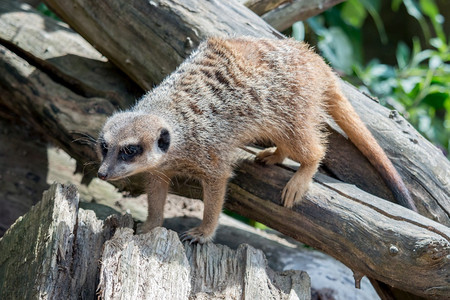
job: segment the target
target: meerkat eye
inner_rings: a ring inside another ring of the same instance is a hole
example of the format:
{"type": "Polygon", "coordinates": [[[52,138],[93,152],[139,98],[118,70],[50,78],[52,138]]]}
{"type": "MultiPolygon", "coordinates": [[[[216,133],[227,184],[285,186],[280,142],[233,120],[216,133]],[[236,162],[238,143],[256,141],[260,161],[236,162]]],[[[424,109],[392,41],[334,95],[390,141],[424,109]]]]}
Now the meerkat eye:
{"type": "Polygon", "coordinates": [[[158,143],[158,147],[162,150],[160,151],[166,152],[168,151],[170,144],[170,134],[168,130],[164,128],[163,128],[160,133],[160,136],[157,143],[158,143]]]}
{"type": "Polygon", "coordinates": [[[128,161],[137,155],[141,154],[143,151],[143,150],[142,146],[138,145],[128,145],[120,149],[119,154],[119,158],[124,161],[128,161]]]}
{"type": "Polygon", "coordinates": [[[102,141],[100,145],[102,155],[105,156],[106,156],[107,152],[108,152],[108,147],[106,143],[107,142],[102,141]]]}

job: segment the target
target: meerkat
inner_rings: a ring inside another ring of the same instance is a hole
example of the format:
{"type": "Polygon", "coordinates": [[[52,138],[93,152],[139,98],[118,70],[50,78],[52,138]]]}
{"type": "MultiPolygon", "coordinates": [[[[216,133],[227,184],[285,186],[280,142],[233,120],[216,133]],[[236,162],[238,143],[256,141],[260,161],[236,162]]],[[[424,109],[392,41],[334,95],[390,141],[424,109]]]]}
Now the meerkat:
{"type": "Polygon", "coordinates": [[[97,149],[102,161],[97,176],[104,180],[116,180],[138,173],[145,173],[148,198],[148,217],[143,226],[144,233],[163,224],[163,210],[171,178],[178,175],[196,177],[203,186],[204,213],[201,225],[186,232],[181,238],[194,242],[205,243],[213,238],[223,204],[228,180],[232,174],[236,148],[260,140],[269,140],[277,146],[262,151],[255,157],[259,162],[267,164],[280,163],[287,157],[300,162],[300,167],[283,189],[281,197],[284,206],[290,208],[303,197],[310,184],[326,151],[326,134],[323,129],[326,118],[330,115],[346,133],[350,139],[378,170],[401,204],[415,210],[414,204],[401,178],[388,158],[340,90],[337,76],[318,54],[314,53],[307,44],[289,39],[282,40],[243,37],[239,38],[211,38],[200,44],[197,50],[158,86],[148,93],[130,110],[114,114],[106,122],[99,136],[97,149]]]}

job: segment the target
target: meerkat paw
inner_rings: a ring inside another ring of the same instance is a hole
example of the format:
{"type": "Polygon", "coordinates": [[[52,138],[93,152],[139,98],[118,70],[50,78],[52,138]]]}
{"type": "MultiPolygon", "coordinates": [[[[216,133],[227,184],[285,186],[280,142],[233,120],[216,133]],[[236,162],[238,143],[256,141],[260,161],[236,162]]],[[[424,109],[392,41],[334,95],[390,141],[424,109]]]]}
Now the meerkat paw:
{"type": "Polygon", "coordinates": [[[139,234],[144,234],[150,231],[155,228],[160,226],[160,225],[150,222],[147,221],[143,223],[141,224],[143,225],[137,226],[136,233],[139,234]]]}
{"type": "Polygon", "coordinates": [[[282,202],[283,206],[288,208],[292,208],[295,203],[300,201],[308,189],[310,184],[310,182],[304,182],[300,176],[293,176],[289,181],[284,188],[282,192],[282,202]]]}
{"type": "Polygon", "coordinates": [[[180,238],[182,242],[189,241],[189,244],[197,243],[202,244],[212,241],[214,234],[208,234],[203,231],[200,227],[196,227],[187,231],[180,235],[180,238]]]}
{"type": "Polygon", "coordinates": [[[256,155],[255,161],[263,164],[270,165],[271,165],[283,162],[285,158],[276,147],[272,147],[261,151],[256,155]]]}

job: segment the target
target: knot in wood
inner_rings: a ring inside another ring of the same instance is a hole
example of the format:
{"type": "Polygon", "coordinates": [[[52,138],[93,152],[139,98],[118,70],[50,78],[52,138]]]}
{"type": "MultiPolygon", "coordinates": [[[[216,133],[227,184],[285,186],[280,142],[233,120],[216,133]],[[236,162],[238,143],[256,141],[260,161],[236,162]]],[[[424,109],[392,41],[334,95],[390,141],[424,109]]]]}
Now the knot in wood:
{"type": "Polygon", "coordinates": [[[400,250],[396,247],[397,246],[391,245],[389,249],[389,253],[393,256],[397,255],[399,251],[400,250]]]}

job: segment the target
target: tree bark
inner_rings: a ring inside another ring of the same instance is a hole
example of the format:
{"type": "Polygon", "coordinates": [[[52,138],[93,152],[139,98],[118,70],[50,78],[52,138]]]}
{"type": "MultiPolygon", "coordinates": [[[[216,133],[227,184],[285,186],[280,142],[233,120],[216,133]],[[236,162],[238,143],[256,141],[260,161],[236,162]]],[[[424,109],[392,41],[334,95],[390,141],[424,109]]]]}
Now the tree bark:
{"type": "MultiPolygon", "coordinates": [[[[450,229],[397,205],[388,202],[364,192],[352,185],[346,184],[321,174],[316,174],[313,184],[304,199],[291,210],[282,207],[279,198],[282,189],[298,166],[295,162],[289,161],[282,166],[266,167],[253,163],[254,157],[250,150],[240,152],[239,156],[243,160],[230,183],[225,207],[242,215],[261,222],[334,257],[344,263],[357,274],[378,280],[420,296],[439,299],[450,292],[448,273],[450,269],[450,229]]],[[[179,194],[194,198],[201,198],[201,189],[193,181],[175,183],[174,190],[179,194]]]]}
{"type": "Polygon", "coordinates": [[[98,278],[98,269],[103,243],[111,237],[117,227],[131,227],[133,221],[129,215],[120,217],[112,216],[104,222],[97,219],[92,211],[78,210],[79,197],[75,187],[54,184],[43,196],[41,201],[25,215],[17,220],[0,240],[0,299],[7,299],[76,299],[80,298],[87,299],[94,299],[98,278]]]}
{"type": "Polygon", "coordinates": [[[116,110],[132,105],[143,91],[80,36],[62,23],[41,15],[26,5],[13,1],[0,1],[0,75],[2,79],[0,83],[0,105],[13,112],[23,120],[74,157],[79,163],[79,171],[96,176],[95,162],[97,158],[92,146],[93,141],[89,137],[96,136],[105,119],[116,110]]]}
{"type": "MultiPolygon", "coordinates": [[[[344,262],[359,274],[364,274],[423,296],[438,297],[448,292],[449,285],[448,278],[442,272],[448,270],[449,238],[448,228],[378,198],[366,196],[360,189],[350,193],[347,186],[340,183],[326,184],[331,181],[328,177],[320,184],[313,185],[310,195],[292,212],[279,206],[279,191],[292,173],[282,167],[262,168],[246,161],[236,171],[237,175],[230,185],[228,207],[244,215],[248,215],[285,233],[320,249],[344,262]],[[364,224],[369,224],[384,234],[379,235],[364,224]],[[411,270],[419,272],[413,277],[411,270]],[[313,236],[307,232],[317,232],[313,236]],[[374,263],[378,259],[380,266],[374,263]],[[409,230],[415,233],[412,237],[409,230]],[[375,243],[377,251],[373,251],[375,243]]],[[[55,60],[42,58],[43,52],[35,53],[16,45],[17,40],[5,38],[0,25],[2,47],[0,51],[0,102],[39,129],[81,162],[91,161],[96,158],[91,146],[73,142],[82,132],[95,136],[104,120],[115,108],[108,97],[87,96],[65,83],[72,77],[54,77],[52,71],[43,67],[55,60]]],[[[123,3],[121,12],[109,11],[111,20],[103,20],[103,26],[112,31],[115,26],[112,20],[128,21],[130,25],[120,25],[130,31],[125,34],[101,34],[99,38],[89,32],[91,41],[98,39],[96,45],[118,44],[124,49],[122,53],[112,53],[117,57],[133,54],[133,41],[138,36],[142,38],[139,57],[158,57],[157,63],[140,62],[141,68],[132,65],[123,67],[135,76],[142,86],[146,86],[145,79],[150,70],[157,75],[151,82],[157,82],[176,65],[168,58],[175,56],[181,32],[190,27],[196,39],[183,39],[191,50],[206,32],[197,22],[210,22],[213,17],[221,24],[217,30],[211,25],[207,28],[211,34],[222,35],[240,26],[240,33],[248,33],[247,27],[252,24],[253,33],[262,36],[273,36],[277,33],[266,25],[258,29],[252,13],[244,24],[241,16],[247,16],[247,12],[237,13],[246,8],[231,5],[229,9],[228,21],[222,24],[221,14],[207,9],[221,4],[209,0],[205,7],[190,9],[174,1],[145,3],[135,0],[132,4],[123,3]],[[158,38],[156,43],[144,36],[133,34],[133,24],[146,14],[153,16],[149,28],[164,38],[158,38]],[[178,25],[182,30],[176,31],[178,25]],[[162,49],[157,45],[163,43],[162,49]]],[[[444,224],[449,224],[449,163],[436,148],[422,138],[404,119],[377,104],[351,87],[344,84],[343,90],[402,174],[415,199],[421,213],[444,224]]],[[[384,184],[369,180],[363,181],[370,174],[376,174],[357,150],[336,130],[331,137],[332,143],[324,169],[343,180],[355,183],[366,190],[382,188],[384,184]],[[355,157],[362,162],[360,166],[354,162],[355,157]]],[[[103,15],[96,1],[85,8],[92,15],[103,15]]],[[[32,13],[15,10],[0,15],[0,23],[7,16],[32,13]]],[[[77,10],[70,12],[70,23],[77,23],[77,10]]],[[[87,69],[75,76],[84,79],[91,71],[87,69]]],[[[64,39],[72,39],[71,35],[57,38],[64,44],[64,39]]],[[[103,84],[99,75],[99,83],[92,86],[99,89],[103,84]]],[[[111,84],[106,90],[116,91],[117,86],[111,84]]],[[[95,22],[95,20],[81,17],[84,22],[95,22]]],[[[71,55],[62,55],[61,63],[71,55]]],[[[77,54],[79,60],[86,54],[77,54]]],[[[27,32],[19,27],[16,31],[27,32]]],[[[85,31],[90,31],[87,23],[85,31]]],[[[53,21],[45,19],[45,23],[53,21]]]]}
{"type": "Polygon", "coordinates": [[[290,2],[286,0],[238,0],[238,2],[242,4],[251,10],[255,13],[260,16],[267,12],[277,8],[278,7],[288,2],[290,2]]]}
{"type": "Polygon", "coordinates": [[[303,21],[324,11],[344,1],[345,0],[313,0],[315,1],[307,0],[239,0],[239,2],[246,6],[257,14],[260,15],[263,20],[279,31],[283,31],[289,28],[297,21],[303,21]]]}
{"type": "Polygon", "coordinates": [[[232,250],[225,246],[211,244],[203,245],[182,245],[176,233],[162,228],[157,228],[145,235],[133,235],[133,222],[130,215],[119,217],[114,215],[104,221],[99,220],[92,211],[78,210],[78,194],[75,187],[54,184],[44,195],[42,200],[11,227],[0,241],[0,299],[95,299],[97,288],[102,299],[207,299],[212,296],[224,299],[311,299],[309,276],[305,272],[297,271],[275,272],[269,268],[263,252],[247,245],[243,245],[236,250],[232,250]]]}

